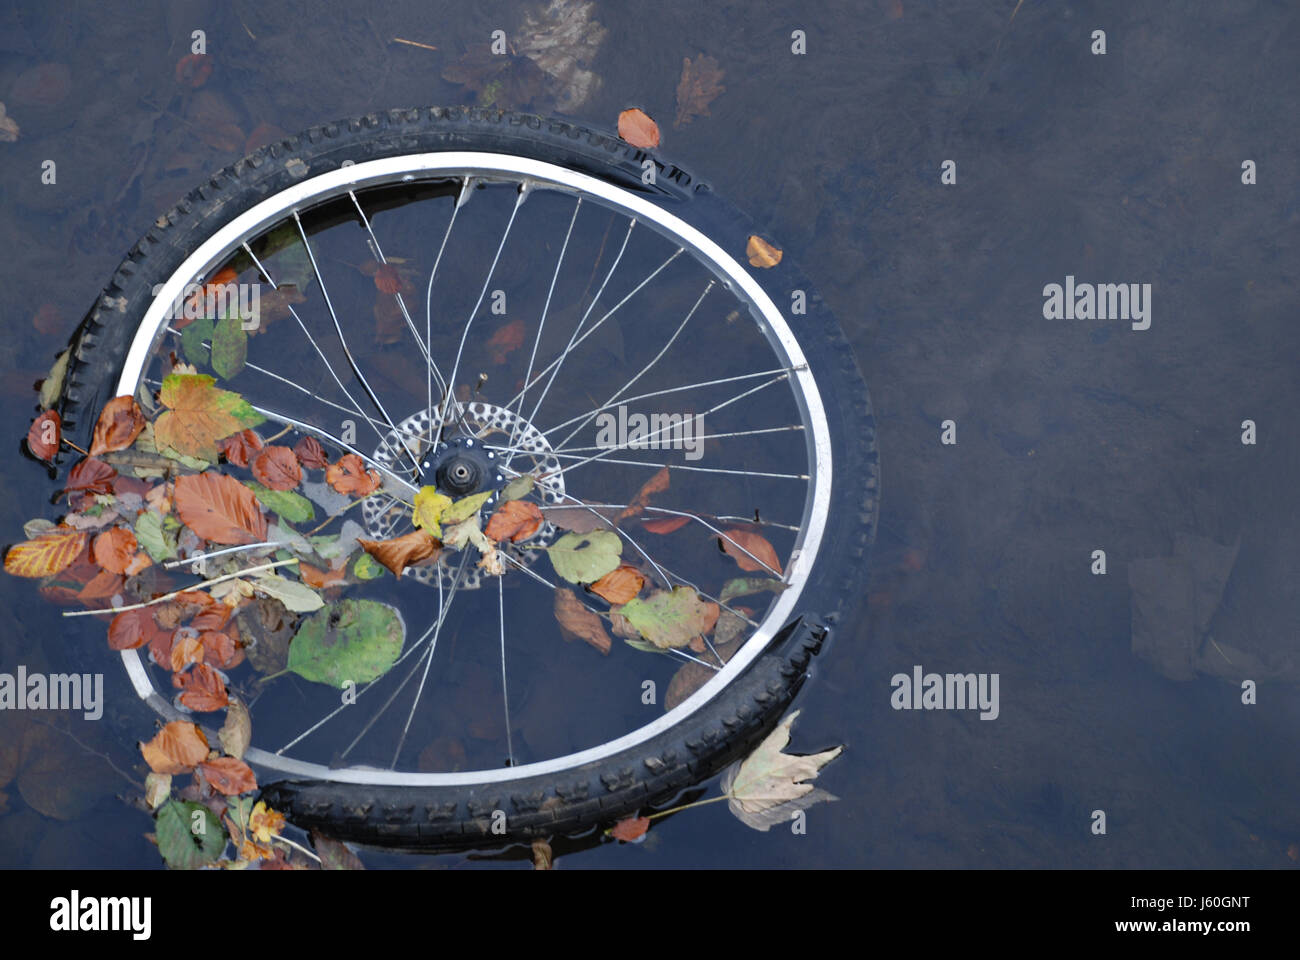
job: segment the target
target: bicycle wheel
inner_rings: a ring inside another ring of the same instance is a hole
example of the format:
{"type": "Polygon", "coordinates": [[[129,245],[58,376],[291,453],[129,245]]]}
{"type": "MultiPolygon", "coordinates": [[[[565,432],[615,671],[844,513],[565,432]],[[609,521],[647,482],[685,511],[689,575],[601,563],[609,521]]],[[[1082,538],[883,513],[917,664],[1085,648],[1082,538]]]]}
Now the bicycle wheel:
{"type": "MultiPolygon", "coordinates": [[[[325,589],[336,628],[345,597],[373,603],[400,626],[400,652],[381,674],[345,688],[284,672],[283,639],[307,621],[265,601],[240,611],[237,631],[250,656],[226,680],[251,708],[255,743],[244,758],[262,771],[263,797],[295,822],[360,842],[425,849],[519,841],[607,822],[710,776],[763,735],[796,694],[835,617],[851,612],[864,584],[879,495],[874,432],[866,390],[834,317],[787,257],[768,270],[744,263],[753,224],[681,169],[617,139],[556,120],[492,111],[433,108],[382,113],[318,127],[260,150],[216,175],[158,221],[128,256],[77,333],[60,409],[68,436],[85,438],[106,400],[127,393],[155,411],[162,381],[186,361],[242,396],[276,429],[318,440],[330,461],[352,453],[383,482],[355,511],[310,468],[297,492],[313,501],[311,522],[274,514],[269,546],[210,556],[225,571],[295,550],[344,582],[325,589]],[[413,531],[415,494],[430,486],[456,500],[482,493],[485,519],[531,484],[519,500],[544,518],[532,536],[495,540],[492,563],[482,549],[445,550],[399,577],[360,578],[346,546],[361,537],[380,542],[413,531]],[[176,307],[215,278],[255,292],[262,305],[252,330],[219,345],[211,317],[190,318],[176,307]],[[612,557],[638,591],[634,616],[622,590],[591,588],[612,557]],[[586,573],[562,562],[588,549],[586,573]],[[316,540],[301,537],[337,512],[316,540]]],[[[139,650],[122,651],[136,693],[168,720],[183,714],[163,671],[139,650]]]]}

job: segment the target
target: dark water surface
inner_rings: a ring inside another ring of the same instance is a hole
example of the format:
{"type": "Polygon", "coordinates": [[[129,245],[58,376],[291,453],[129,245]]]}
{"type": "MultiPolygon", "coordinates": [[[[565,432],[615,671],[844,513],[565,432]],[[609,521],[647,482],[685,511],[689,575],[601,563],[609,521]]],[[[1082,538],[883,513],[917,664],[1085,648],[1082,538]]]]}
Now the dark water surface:
{"type": "MultiPolygon", "coordinates": [[[[1300,858],[1300,607],[1297,271],[1300,266],[1299,10],[1292,3],[862,2],[595,4],[592,14],[607,33],[589,66],[602,83],[580,106],[560,87],[504,89],[497,102],[612,128],[620,109],[639,104],[661,122],[663,153],[755,217],[810,274],[842,322],[869,384],[878,417],[884,497],[866,616],[844,627],[801,701],[793,749],[848,748],[817,781],[842,799],[810,810],[807,835],[751,832],[717,803],[657,823],[642,846],[607,844],[560,861],[562,866],[1293,867],[1300,858]],[[999,674],[1000,715],[890,709],[891,676],[924,670],[999,674]],[[1123,319],[1045,319],[1043,287],[1080,282],[1151,284],[1150,329],[1136,331],[1123,319]],[[682,58],[716,57],[726,89],[703,116],[673,127],[682,58]],[[1215,545],[1239,545],[1234,563],[1218,578],[1196,575],[1215,545]],[[1205,609],[1178,633],[1187,596],[1205,609]],[[807,55],[790,54],[793,29],[807,31],[807,55]],[[1242,185],[1242,161],[1256,162],[1258,184],[1242,185]],[[956,161],[956,185],[940,184],[943,161],[956,161]],[[1241,681],[1255,681],[1257,704],[1243,706],[1241,681]],[[1106,575],[1091,573],[1093,550],[1106,551],[1106,575]],[[1106,811],[1106,835],[1091,833],[1093,810],[1106,811]],[[1106,55],[1090,53],[1095,29],[1106,31],[1106,55]],[[945,420],[956,422],[956,445],[939,442],[945,420]],[[1257,443],[1240,442],[1246,419],[1256,423],[1257,443]]],[[[498,27],[514,37],[535,7],[522,4],[193,3],[7,4],[0,8],[0,98],[22,133],[0,146],[0,276],[4,293],[0,433],[12,443],[0,476],[0,541],[16,541],[26,519],[51,515],[52,483],[17,451],[35,410],[32,389],[114,268],[155,216],[211,171],[237,158],[262,123],[290,133],[314,123],[393,106],[472,102],[476,95],[440,74],[498,27]],[[204,29],[216,69],[200,91],[180,87],[173,72],[195,29],[204,29]],[[57,184],[39,182],[46,159],[57,161],[57,184]],[[395,36],[435,45],[436,51],[389,42],[395,36]]],[[[144,776],[134,742],[150,731],[109,712],[103,722],[0,714],[0,866],[160,866],[147,816],[121,801],[144,776]],[[40,769],[20,774],[19,741],[39,742],[40,769]]],[[[109,702],[132,696],[125,676],[103,649],[103,627],[64,619],[26,581],[0,577],[0,669],[103,669],[109,702]]],[[[367,863],[413,867],[461,865],[465,858],[365,855],[367,863]]]]}

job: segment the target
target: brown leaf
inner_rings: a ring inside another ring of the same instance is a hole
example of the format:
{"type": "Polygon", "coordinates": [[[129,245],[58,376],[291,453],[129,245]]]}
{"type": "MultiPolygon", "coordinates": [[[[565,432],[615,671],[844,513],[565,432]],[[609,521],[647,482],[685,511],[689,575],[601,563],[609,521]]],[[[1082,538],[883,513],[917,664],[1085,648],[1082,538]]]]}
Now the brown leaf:
{"type": "Polygon", "coordinates": [[[244,153],[250,154],[262,147],[286,138],[286,132],[277,126],[262,122],[251,132],[244,145],[244,153]]]}
{"type": "Polygon", "coordinates": [[[326,480],[333,489],[340,493],[359,496],[365,496],[373,492],[381,485],[381,478],[375,470],[367,471],[363,460],[357,454],[347,453],[335,463],[328,466],[326,470],[326,480]]]}
{"type": "Polygon", "coordinates": [[[607,655],[610,651],[612,643],[599,616],[584,605],[573,591],[563,588],[555,590],[554,612],[562,632],[566,640],[579,639],[584,640],[602,653],[607,655]]]}
{"type": "Polygon", "coordinates": [[[189,625],[194,629],[201,632],[224,630],[233,612],[231,608],[224,604],[215,601],[207,594],[197,591],[187,591],[182,596],[190,597],[196,595],[200,597],[204,597],[207,602],[201,601],[193,601],[199,604],[198,612],[193,612],[193,617],[189,625]]]}
{"type": "Polygon", "coordinates": [[[89,494],[111,494],[113,490],[112,481],[117,474],[114,468],[100,460],[92,458],[84,458],[75,465],[69,473],[65,492],[83,492],[89,494]]]}
{"type": "Polygon", "coordinates": [[[343,583],[346,578],[346,570],[343,568],[322,570],[314,566],[304,563],[299,563],[298,568],[301,581],[316,589],[321,589],[343,583]]]}
{"type": "Polygon", "coordinates": [[[636,841],[646,834],[652,821],[647,817],[631,817],[618,822],[611,831],[611,836],[618,840],[630,842],[636,841]]]}
{"type": "Polygon", "coordinates": [[[293,446],[293,451],[302,466],[311,469],[325,469],[328,465],[328,458],[320,442],[311,436],[304,436],[293,446]]]}
{"type": "Polygon", "coordinates": [[[677,88],[677,112],[674,126],[678,127],[698,116],[710,116],[709,103],[726,90],[721,84],[723,73],[717,60],[707,55],[701,55],[693,62],[689,57],[684,59],[682,72],[677,88]]]}
{"type": "Polygon", "coordinates": [[[210,748],[202,730],[195,724],[185,721],[176,721],[167,724],[152,740],[139,744],[146,763],[156,774],[185,774],[207,758],[210,748]]]}
{"type": "Polygon", "coordinates": [[[260,436],[253,429],[246,429],[218,442],[218,449],[226,458],[229,463],[242,467],[248,467],[251,459],[265,447],[260,436]]]}
{"type": "Polygon", "coordinates": [[[424,529],[417,529],[402,536],[382,541],[375,541],[359,538],[358,542],[364,550],[399,578],[404,568],[436,555],[442,544],[424,529]]]}
{"type": "MultiPolygon", "coordinates": [[[[48,336],[56,336],[65,331],[65,325],[57,307],[49,303],[43,303],[32,317],[32,324],[37,331],[48,336]]],[[[0,125],[4,120],[3,113],[0,109],[0,125]]]]}
{"type": "Polygon", "coordinates": [[[266,539],[267,522],[256,498],[248,487],[231,477],[222,474],[204,473],[196,475],[178,477],[175,482],[174,504],[181,521],[202,538],[213,543],[239,545],[261,542],[266,539]]]}
{"type": "MultiPolygon", "coordinates": [[[[242,662],[244,658],[244,651],[227,633],[219,631],[209,631],[201,634],[199,639],[204,649],[203,660],[220,669],[230,669],[242,662]]],[[[227,611],[232,610],[224,604],[215,604],[227,611]]]]}
{"type": "Polygon", "coordinates": [[[251,717],[247,708],[240,700],[231,699],[227,707],[226,718],[219,732],[219,739],[223,752],[236,759],[242,759],[251,741],[251,717]]]}
{"type": "Polygon", "coordinates": [[[661,140],[658,126],[648,115],[638,108],[631,108],[620,112],[618,119],[618,133],[620,138],[636,147],[647,148],[657,147],[661,140]]]}
{"type": "Polygon", "coordinates": [[[493,513],[484,529],[484,534],[493,541],[500,542],[507,538],[514,542],[526,540],[533,536],[540,528],[544,520],[543,514],[536,504],[530,501],[514,500],[505,502],[493,513]]]}
{"type": "Polygon", "coordinates": [[[628,506],[618,514],[616,522],[641,513],[649,504],[650,498],[656,494],[666,491],[670,485],[670,479],[669,468],[665,466],[659,469],[641,488],[628,506]]]}
{"type": "Polygon", "coordinates": [[[139,547],[136,537],[131,530],[121,527],[115,527],[101,533],[95,538],[92,550],[93,561],[112,573],[121,574],[125,573],[139,547]]]}
{"type": "Polygon", "coordinates": [[[29,429],[26,439],[28,450],[39,460],[52,463],[61,443],[61,417],[57,411],[48,410],[36,417],[29,429]]]}
{"type": "Polygon", "coordinates": [[[200,763],[197,767],[214,790],[224,795],[229,796],[250,792],[257,789],[256,777],[251,768],[240,759],[228,756],[200,763]]]}
{"type": "Polygon", "coordinates": [[[535,870],[548,870],[553,869],[553,863],[554,855],[551,847],[545,840],[534,839],[531,844],[535,870]]]}
{"type": "Polygon", "coordinates": [[[225,686],[217,672],[207,664],[197,664],[185,673],[181,684],[182,692],[180,696],[180,702],[194,711],[207,712],[224,708],[229,701],[225,686]]]}
{"type": "Polygon", "coordinates": [[[251,470],[258,482],[273,490],[289,490],[298,486],[302,478],[301,467],[292,449],[286,446],[275,445],[264,449],[252,461],[251,470]]]}
{"type": "Polygon", "coordinates": [[[81,552],[86,543],[87,534],[63,526],[30,540],[16,544],[7,551],[4,558],[4,569],[12,575],[31,578],[40,578],[58,573],[71,565],[81,552]]]}
{"type": "Polygon", "coordinates": [[[751,235],[748,240],[746,252],[751,266],[762,268],[771,268],[779,264],[783,256],[783,251],[777,248],[757,235],[751,235]]]}
{"type": "Polygon", "coordinates": [[[170,652],[169,666],[173,672],[181,671],[192,664],[202,663],[205,652],[204,647],[198,636],[191,631],[181,630],[174,639],[170,652]]]}
{"type": "Polygon", "coordinates": [[[108,630],[108,645],[111,650],[136,649],[160,636],[170,637],[171,631],[164,630],[157,622],[152,609],[139,609],[122,612],[116,615],[110,623],[108,630]]]}
{"type": "Polygon", "coordinates": [[[597,530],[609,530],[616,522],[619,515],[617,509],[596,507],[590,508],[577,504],[550,505],[542,510],[545,520],[557,527],[564,530],[577,533],[587,533],[597,530]]]}
{"type": "Polygon", "coordinates": [[[128,394],[111,399],[103,409],[95,426],[89,454],[94,457],[104,453],[123,450],[131,446],[144,428],[146,422],[143,413],[133,397],[128,394]]]}
{"type": "Polygon", "coordinates": [[[643,527],[647,532],[664,535],[674,532],[690,522],[690,518],[677,516],[643,522],[643,527]]]}
{"type": "Polygon", "coordinates": [[[739,567],[743,570],[752,572],[763,571],[782,576],[782,567],[775,550],[769,542],[759,534],[741,529],[732,529],[724,531],[725,536],[719,538],[719,542],[724,552],[735,559],[739,567]]]}
{"type": "Polygon", "coordinates": [[[522,346],[525,338],[525,325],[522,317],[518,317],[495,332],[486,345],[491,353],[492,361],[496,364],[504,363],[510,353],[522,346]]]}
{"type": "Polygon", "coordinates": [[[396,266],[387,262],[376,267],[372,280],[377,288],[382,294],[393,295],[404,292],[409,292],[409,286],[405,283],[396,266]]]}
{"type": "Polygon", "coordinates": [[[622,565],[591,584],[589,589],[613,605],[623,605],[638,595],[645,583],[645,578],[637,568],[629,565],[622,565]]]}

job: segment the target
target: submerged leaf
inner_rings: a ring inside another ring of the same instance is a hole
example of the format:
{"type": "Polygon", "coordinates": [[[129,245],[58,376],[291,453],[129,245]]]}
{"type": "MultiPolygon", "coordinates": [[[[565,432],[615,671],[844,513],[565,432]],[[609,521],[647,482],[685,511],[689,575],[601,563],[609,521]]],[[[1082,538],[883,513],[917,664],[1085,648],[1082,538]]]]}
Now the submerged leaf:
{"type": "Polygon", "coordinates": [[[548,547],[547,551],[557,574],[571,583],[591,583],[618,567],[622,546],[620,537],[611,531],[604,530],[585,533],[567,533],[548,547]]]}
{"type": "Polygon", "coordinates": [[[718,604],[701,600],[692,587],[678,586],[670,592],[660,590],[644,599],[633,599],[618,611],[647,641],[662,649],[686,646],[696,636],[708,633],[717,621],[719,610],[718,604]]]}
{"type": "Polygon", "coordinates": [[[717,60],[703,53],[693,61],[688,57],[683,59],[683,68],[676,91],[677,111],[674,127],[691,121],[695,116],[710,116],[709,103],[726,90],[721,84],[723,72],[717,60]]]}
{"type": "Polygon", "coordinates": [[[565,640],[580,639],[588,643],[604,654],[609,654],[612,643],[599,616],[584,605],[574,592],[565,588],[559,588],[555,591],[554,612],[565,640]]]}

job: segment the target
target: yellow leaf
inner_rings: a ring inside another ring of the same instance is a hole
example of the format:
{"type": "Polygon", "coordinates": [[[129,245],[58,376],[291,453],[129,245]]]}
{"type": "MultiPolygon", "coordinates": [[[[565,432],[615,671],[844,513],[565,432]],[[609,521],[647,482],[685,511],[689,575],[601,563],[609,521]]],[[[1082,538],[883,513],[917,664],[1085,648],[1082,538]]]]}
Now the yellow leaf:
{"type": "Polygon", "coordinates": [[[435,538],[441,537],[440,521],[442,514],[452,503],[451,498],[437,492],[436,486],[423,486],[415,496],[413,507],[413,522],[416,527],[422,528],[435,538]]]}
{"type": "Polygon", "coordinates": [[[770,268],[779,264],[783,256],[783,251],[756,235],[751,235],[748,240],[746,251],[751,265],[760,268],[770,268]]]}
{"type": "Polygon", "coordinates": [[[16,544],[6,554],[4,560],[5,571],[13,575],[32,578],[46,577],[60,572],[71,564],[85,545],[87,536],[84,532],[63,528],[58,528],[34,539],[16,544]]]}

